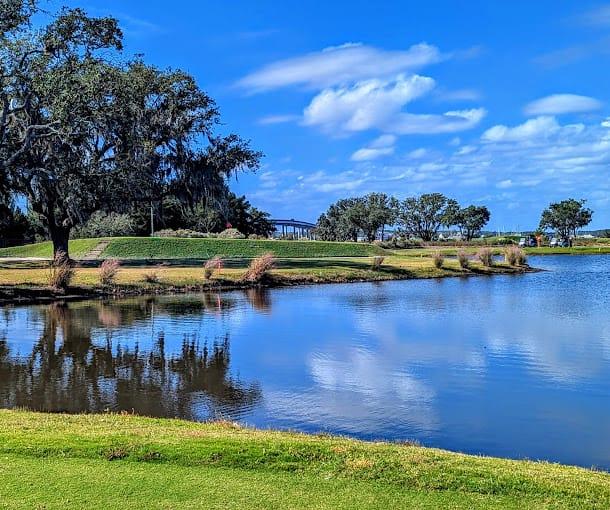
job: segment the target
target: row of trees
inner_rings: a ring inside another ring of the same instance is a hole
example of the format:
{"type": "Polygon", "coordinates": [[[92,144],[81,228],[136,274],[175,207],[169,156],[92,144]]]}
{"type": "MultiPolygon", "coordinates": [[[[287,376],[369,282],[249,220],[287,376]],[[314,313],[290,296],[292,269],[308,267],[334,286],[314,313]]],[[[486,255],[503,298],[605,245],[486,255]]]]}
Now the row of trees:
{"type": "Polygon", "coordinates": [[[340,200],[330,206],[326,213],[322,214],[318,220],[316,229],[318,238],[325,240],[344,241],[349,240],[356,241],[361,233],[370,243],[379,236],[383,237],[386,226],[396,226],[403,235],[420,238],[425,241],[433,241],[441,227],[457,227],[464,239],[469,240],[478,235],[484,226],[489,222],[491,212],[484,206],[470,205],[462,208],[457,201],[439,193],[424,194],[418,197],[411,197],[401,201],[382,193],[371,193],[366,196],[340,200]]]}
{"type": "Polygon", "coordinates": [[[81,9],[64,9],[46,26],[34,30],[31,18],[40,11],[35,0],[0,0],[0,181],[0,192],[4,204],[9,205],[21,196],[44,227],[53,242],[55,252],[68,253],[68,240],[73,227],[85,224],[95,211],[126,213],[153,208],[160,212],[169,197],[178,200],[186,210],[215,209],[220,214],[210,222],[224,222],[221,205],[229,199],[227,181],[235,172],[257,169],[262,155],[236,134],[216,134],[221,116],[216,104],[187,73],[179,70],[161,70],[145,63],[140,57],[127,61],[121,59],[122,33],[116,19],[109,17],[89,17],[81,9]]]}

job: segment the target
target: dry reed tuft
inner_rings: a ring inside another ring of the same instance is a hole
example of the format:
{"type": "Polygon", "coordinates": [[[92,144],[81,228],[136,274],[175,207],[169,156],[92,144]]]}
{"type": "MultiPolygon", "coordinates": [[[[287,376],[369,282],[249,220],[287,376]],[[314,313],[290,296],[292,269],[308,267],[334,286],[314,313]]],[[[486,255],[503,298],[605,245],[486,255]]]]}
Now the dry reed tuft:
{"type": "Polygon", "coordinates": [[[275,265],[276,259],[272,253],[267,253],[263,255],[253,259],[248,269],[242,278],[243,281],[255,283],[256,282],[260,282],[275,265]]]}
{"type": "Polygon", "coordinates": [[[49,273],[48,280],[49,286],[56,290],[65,291],[69,286],[74,277],[75,272],[72,262],[64,251],[58,251],[55,256],[49,267],[49,273]]]}
{"type": "Polygon", "coordinates": [[[506,249],[504,254],[505,256],[505,260],[509,265],[514,266],[522,266],[526,264],[527,258],[525,252],[520,248],[515,246],[511,246],[506,249]]]}
{"type": "Polygon", "coordinates": [[[477,257],[482,264],[486,267],[490,267],[493,266],[494,261],[493,260],[493,251],[489,248],[481,248],[477,253],[477,257]]]}
{"type": "Polygon", "coordinates": [[[374,271],[379,271],[386,257],[382,256],[375,256],[374,258],[373,256],[372,269],[374,271]]]}
{"type": "Polygon", "coordinates": [[[98,274],[101,285],[109,285],[113,284],[118,273],[120,266],[120,262],[115,259],[107,259],[102,262],[99,268],[98,274]]]}
{"type": "Polygon", "coordinates": [[[216,270],[221,270],[223,267],[223,262],[222,258],[216,256],[207,261],[204,265],[204,280],[210,280],[216,270]]]}
{"type": "Polygon", "coordinates": [[[444,258],[443,254],[439,251],[436,251],[432,256],[433,264],[435,268],[440,269],[443,267],[444,262],[444,258]]]}
{"type": "Polygon", "coordinates": [[[467,253],[463,250],[460,250],[457,254],[457,259],[459,264],[461,268],[466,269],[468,269],[470,264],[470,260],[467,253]]]}

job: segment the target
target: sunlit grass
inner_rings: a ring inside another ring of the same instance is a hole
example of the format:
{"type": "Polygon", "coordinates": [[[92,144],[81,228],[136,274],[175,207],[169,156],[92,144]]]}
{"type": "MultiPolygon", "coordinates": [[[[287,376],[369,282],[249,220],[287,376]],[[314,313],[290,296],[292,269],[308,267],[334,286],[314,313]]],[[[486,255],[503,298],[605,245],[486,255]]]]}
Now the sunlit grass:
{"type": "Polygon", "coordinates": [[[334,437],[252,430],[232,423],[200,424],[182,421],[117,415],[63,415],[8,411],[0,411],[0,501],[8,508],[381,508],[608,508],[610,504],[610,476],[604,473],[550,464],[470,456],[405,444],[369,443],[334,437]]]}

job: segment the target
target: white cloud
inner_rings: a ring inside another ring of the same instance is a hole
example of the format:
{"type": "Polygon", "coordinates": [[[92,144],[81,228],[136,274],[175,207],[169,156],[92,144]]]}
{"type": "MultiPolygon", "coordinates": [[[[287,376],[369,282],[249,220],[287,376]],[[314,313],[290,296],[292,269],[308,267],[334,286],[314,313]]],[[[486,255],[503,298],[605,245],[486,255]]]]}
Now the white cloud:
{"type": "Polygon", "coordinates": [[[300,120],[300,116],[287,114],[285,115],[271,115],[263,117],[258,120],[258,123],[262,125],[268,125],[293,122],[300,120]]]}
{"type": "Polygon", "coordinates": [[[500,189],[507,189],[512,187],[513,185],[513,183],[511,179],[506,179],[497,183],[497,187],[500,189]]]}
{"type": "Polygon", "coordinates": [[[291,58],[271,63],[239,80],[236,85],[251,92],[258,92],[290,86],[300,85],[314,90],[374,78],[383,78],[405,72],[410,72],[440,61],[444,58],[436,47],[423,43],[411,46],[407,51],[388,51],[361,44],[348,43],[344,45],[329,48],[299,57],[291,58]]]}
{"type": "Polygon", "coordinates": [[[369,80],[358,82],[352,86],[326,89],[319,93],[311,102],[304,112],[304,125],[318,126],[327,131],[334,132],[352,132],[384,127],[392,120],[405,104],[423,95],[432,89],[435,84],[433,79],[417,75],[408,76],[400,75],[395,80],[369,80]]]}
{"type": "Polygon", "coordinates": [[[381,157],[393,154],[395,149],[394,144],[396,141],[396,136],[387,134],[379,137],[369,144],[369,145],[354,152],[351,157],[351,161],[368,161],[380,158],[381,157]]]}
{"type": "Polygon", "coordinates": [[[427,155],[428,151],[424,148],[419,148],[409,152],[408,157],[411,159],[420,159],[427,155]]]}
{"type": "Polygon", "coordinates": [[[392,147],[387,147],[383,148],[362,148],[358,150],[353,153],[350,159],[353,161],[368,161],[380,158],[381,157],[393,154],[395,149],[392,147]]]}
{"type": "Polygon", "coordinates": [[[407,104],[431,91],[436,84],[432,78],[415,75],[408,76],[400,75],[393,80],[369,80],[356,83],[349,87],[329,88],[319,93],[305,110],[303,124],[311,126],[317,126],[326,132],[338,135],[373,129],[401,135],[414,134],[430,134],[455,132],[471,128],[477,125],[487,112],[483,108],[447,112],[440,114],[413,114],[402,111],[407,104]]]}
{"type": "Polygon", "coordinates": [[[497,142],[510,142],[530,140],[549,136],[557,132],[561,128],[553,116],[543,116],[528,120],[522,124],[511,128],[504,125],[497,125],[490,128],[483,133],[482,138],[484,141],[497,142]]]}
{"type": "Polygon", "coordinates": [[[427,134],[450,133],[470,129],[476,126],[485,116],[487,112],[484,108],[455,111],[449,111],[442,114],[417,114],[401,113],[397,115],[393,122],[386,127],[387,130],[403,135],[410,134],[427,134]]]}
{"type": "Polygon", "coordinates": [[[594,98],[586,96],[571,94],[554,94],[537,100],[530,103],[526,106],[524,110],[527,115],[554,115],[570,113],[579,113],[597,110],[602,107],[602,103],[594,98]]]}

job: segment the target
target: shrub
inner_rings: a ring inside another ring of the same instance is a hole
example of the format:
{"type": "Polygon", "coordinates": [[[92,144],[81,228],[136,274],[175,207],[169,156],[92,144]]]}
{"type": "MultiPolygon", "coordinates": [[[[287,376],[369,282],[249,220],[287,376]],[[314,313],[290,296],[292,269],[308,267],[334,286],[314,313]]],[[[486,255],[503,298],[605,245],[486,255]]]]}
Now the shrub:
{"type": "Polygon", "coordinates": [[[267,253],[252,260],[248,269],[242,278],[244,281],[251,282],[260,282],[274,266],[276,261],[274,255],[271,253],[267,253]]]}
{"type": "Polygon", "coordinates": [[[511,247],[505,250],[505,260],[509,265],[514,266],[521,266],[526,264],[527,260],[525,252],[521,248],[517,247],[511,247]]]}
{"type": "Polygon", "coordinates": [[[470,262],[469,258],[467,254],[464,250],[460,250],[457,254],[457,259],[459,264],[461,268],[466,269],[469,267],[470,262]]]}
{"type": "Polygon", "coordinates": [[[204,279],[209,280],[212,276],[215,270],[219,270],[223,268],[223,261],[220,257],[216,256],[207,261],[204,265],[204,279]]]}
{"type": "Polygon", "coordinates": [[[74,229],[72,233],[72,238],[85,238],[112,237],[129,236],[135,234],[136,229],[135,221],[127,214],[121,214],[112,212],[108,213],[101,211],[96,211],[85,224],[74,229]]]}
{"type": "Polygon", "coordinates": [[[159,275],[157,270],[149,270],[143,274],[143,280],[147,283],[152,283],[150,284],[159,283],[160,280],[159,275]]]}
{"type": "Polygon", "coordinates": [[[193,230],[189,229],[176,229],[178,230],[170,229],[164,229],[156,232],[154,234],[155,237],[160,237],[183,238],[200,238],[215,237],[214,235],[193,230]]]}
{"type": "Polygon", "coordinates": [[[374,258],[373,256],[372,270],[377,271],[379,271],[386,257],[382,256],[375,256],[374,258]]]}
{"type": "Polygon", "coordinates": [[[102,285],[111,285],[114,281],[118,273],[120,266],[119,260],[114,259],[107,259],[102,262],[99,268],[99,280],[102,285]]]}
{"type": "Polygon", "coordinates": [[[444,258],[443,254],[439,251],[437,251],[433,254],[432,258],[433,262],[435,268],[440,269],[442,268],[444,262],[444,258]]]}
{"type": "Polygon", "coordinates": [[[238,230],[234,228],[230,228],[225,230],[218,234],[219,239],[220,238],[235,239],[245,239],[245,235],[243,234],[238,230]]]}
{"type": "Polygon", "coordinates": [[[69,286],[74,276],[75,271],[72,262],[68,257],[66,253],[62,251],[58,251],[50,265],[49,272],[48,282],[51,287],[57,290],[65,291],[69,286]]]}
{"type": "Polygon", "coordinates": [[[483,265],[487,267],[491,267],[493,264],[493,251],[489,248],[481,248],[477,253],[477,257],[483,265]]]}
{"type": "Polygon", "coordinates": [[[248,239],[257,240],[264,240],[268,239],[268,237],[263,235],[255,234],[250,234],[248,237],[248,239]]]}

